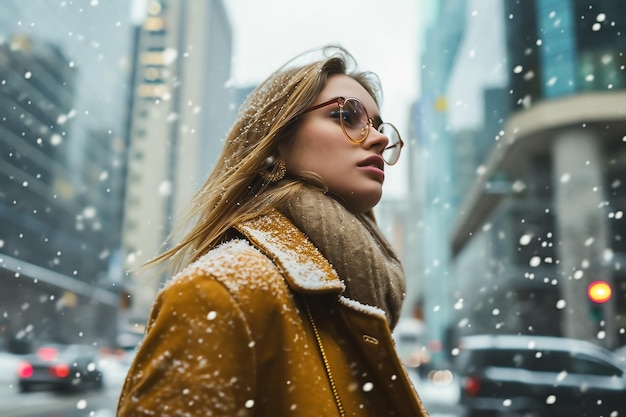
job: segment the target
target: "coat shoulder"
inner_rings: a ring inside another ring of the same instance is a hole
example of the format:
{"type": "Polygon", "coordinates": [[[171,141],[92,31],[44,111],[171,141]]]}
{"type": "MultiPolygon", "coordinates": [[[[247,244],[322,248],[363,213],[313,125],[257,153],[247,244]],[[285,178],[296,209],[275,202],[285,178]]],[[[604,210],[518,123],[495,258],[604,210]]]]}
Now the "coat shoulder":
{"type": "Polygon", "coordinates": [[[218,246],[188,266],[170,280],[162,290],[166,292],[175,287],[195,286],[198,282],[209,279],[217,281],[225,287],[232,296],[240,300],[244,297],[249,297],[255,294],[259,295],[267,293],[274,295],[285,294],[289,291],[282,275],[274,263],[265,255],[247,241],[242,239],[236,239],[218,246]]]}

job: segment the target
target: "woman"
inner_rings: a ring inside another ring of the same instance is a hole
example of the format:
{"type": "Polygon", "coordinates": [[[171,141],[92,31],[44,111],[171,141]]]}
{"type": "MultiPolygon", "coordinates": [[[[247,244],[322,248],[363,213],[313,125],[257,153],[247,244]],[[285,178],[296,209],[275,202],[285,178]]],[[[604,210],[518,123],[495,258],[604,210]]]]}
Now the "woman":
{"type": "Polygon", "coordinates": [[[246,101],[226,141],[224,150],[212,174],[194,197],[182,228],[186,233],[179,244],[153,260],[152,264],[172,263],[180,271],[159,294],[152,311],[144,341],[127,376],[118,407],[118,416],[417,416],[427,415],[396,355],[390,333],[399,317],[405,286],[400,262],[375,225],[372,210],[381,198],[385,163],[396,163],[403,143],[394,127],[380,120],[377,100],[378,82],[374,74],[350,72],[351,56],[339,47],[328,48],[324,57],[306,65],[282,67],[258,87],[246,101]]]}

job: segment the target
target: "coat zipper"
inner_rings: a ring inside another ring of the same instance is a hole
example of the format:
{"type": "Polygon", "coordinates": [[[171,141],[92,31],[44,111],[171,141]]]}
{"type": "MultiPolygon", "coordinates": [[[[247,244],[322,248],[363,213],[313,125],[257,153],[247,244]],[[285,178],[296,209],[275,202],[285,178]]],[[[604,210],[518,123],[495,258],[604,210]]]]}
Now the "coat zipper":
{"type": "Polygon", "coordinates": [[[320,335],[316,325],[314,321],[310,310],[305,299],[305,305],[307,312],[307,314],[313,329],[318,347],[321,354],[324,366],[335,400],[339,413],[341,417],[345,417],[345,412],[339,396],[333,376],[331,372],[330,366],[324,349],[320,335]]]}

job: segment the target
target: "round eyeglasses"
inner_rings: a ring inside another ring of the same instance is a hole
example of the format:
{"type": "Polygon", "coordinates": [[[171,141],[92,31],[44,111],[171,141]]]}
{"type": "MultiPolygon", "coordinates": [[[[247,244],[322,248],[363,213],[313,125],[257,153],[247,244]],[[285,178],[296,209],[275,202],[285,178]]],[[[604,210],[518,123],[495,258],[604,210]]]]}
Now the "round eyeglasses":
{"type": "Polygon", "coordinates": [[[382,155],[385,162],[389,165],[394,165],[399,159],[403,145],[403,142],[398,131],[395,126],[390,123],[384,122],[378,117],[377,119],[370,118],[362,102],[355,98],[336,97],[330,100],[306,109],[302,114],[333,104],[338,104],[339,110],[338,116],[343,133],[348,139],[354,143],[362,143],[368,137],[370,126],[374,128],[389,139],[388,146],[383,150],[382,155]]]}

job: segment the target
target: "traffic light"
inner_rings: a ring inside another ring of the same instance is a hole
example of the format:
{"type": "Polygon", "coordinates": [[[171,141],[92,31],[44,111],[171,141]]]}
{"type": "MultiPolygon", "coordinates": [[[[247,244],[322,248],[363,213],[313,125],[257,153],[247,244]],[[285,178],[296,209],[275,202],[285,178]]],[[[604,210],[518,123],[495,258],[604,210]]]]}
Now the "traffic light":
{"type": "Polygon", "coordinates": [[[589,284],[587,291],[588,298],[591,301],[589,311],[592,320],[596,323],[601,323],[604,319],[603,304],[610,300],[612,293],[612,289],[609,283],[600,279],[589,284]]]}
{"type": "Polygon", "coordinates": [[[587,291],[589,299],[595,303],[602,304],[610,300],[612,293],[612,289],[610,285],[605,281],[598,280],[591,283],[588,287],[587,291]]]}

